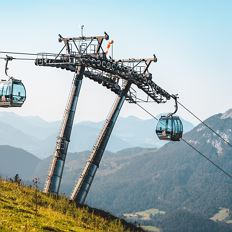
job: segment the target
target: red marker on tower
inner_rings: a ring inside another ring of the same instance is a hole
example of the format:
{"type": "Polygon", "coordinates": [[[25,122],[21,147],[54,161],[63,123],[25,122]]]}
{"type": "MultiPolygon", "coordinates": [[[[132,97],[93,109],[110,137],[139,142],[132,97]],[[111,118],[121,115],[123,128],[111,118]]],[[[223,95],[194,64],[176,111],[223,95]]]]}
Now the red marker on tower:
{"type": "Polygon", "coordinates": [[[106,56],[107,55],[110,48],[113,43],[113,40],[110,40],[107,45],[105,52],[106,56]]]}

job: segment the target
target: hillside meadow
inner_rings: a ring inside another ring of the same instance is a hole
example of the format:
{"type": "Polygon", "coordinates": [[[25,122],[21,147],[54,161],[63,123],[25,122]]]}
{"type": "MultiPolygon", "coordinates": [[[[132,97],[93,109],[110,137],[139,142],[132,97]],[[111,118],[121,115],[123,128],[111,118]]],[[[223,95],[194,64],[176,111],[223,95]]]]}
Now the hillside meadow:
{"type": "Polygon", "coordinates": [[[77,207],[74,203],[69,201],[65,196],[56,197],[47,195],[41,192],[34,186],[24,186],[20,183],[0,179],[0,232],[15,231],[31,232],[34,231],[52,231],[56,232],[67,231],[83,232],[94,231],[114,232],[127,231],[143,231],[143,230],[134,226],[103,211],[88,208],[88,207],[77,207]]]}

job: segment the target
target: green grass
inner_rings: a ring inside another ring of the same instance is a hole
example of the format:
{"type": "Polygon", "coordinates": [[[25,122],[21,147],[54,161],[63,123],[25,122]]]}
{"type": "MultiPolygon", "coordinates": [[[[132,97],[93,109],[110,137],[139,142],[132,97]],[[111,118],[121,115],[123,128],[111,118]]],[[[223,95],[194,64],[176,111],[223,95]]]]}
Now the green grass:
{"type": "Polygon", "coordinates": [[[70,202],[67,198],[50,196],[38,191],[34,188],[20,185],[0,179],[0,232],[17,231],[29,232],[38,231],[50,231],[55,232],[68,231],[83,232],[94,231],[96,232],[101,231],[108,232],[135,231],[143,231],[138,228],[138,229],[122,220],[119,219],[102,211],[90,209],[86,207],[77,208],[74,203],[70,202]],[[35,209],[37,204],[37,210],[35,209]]]}

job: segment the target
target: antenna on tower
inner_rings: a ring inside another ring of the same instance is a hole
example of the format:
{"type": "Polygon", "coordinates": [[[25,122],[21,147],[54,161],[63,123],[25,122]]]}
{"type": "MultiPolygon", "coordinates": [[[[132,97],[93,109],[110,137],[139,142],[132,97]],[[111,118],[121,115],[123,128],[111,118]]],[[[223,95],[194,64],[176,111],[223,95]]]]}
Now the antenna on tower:
{"type": "Polygon", "coordinates": [[[81,36],[84,37],[83,33],[84,25],[82,25],[81,28],[81,36]]]}

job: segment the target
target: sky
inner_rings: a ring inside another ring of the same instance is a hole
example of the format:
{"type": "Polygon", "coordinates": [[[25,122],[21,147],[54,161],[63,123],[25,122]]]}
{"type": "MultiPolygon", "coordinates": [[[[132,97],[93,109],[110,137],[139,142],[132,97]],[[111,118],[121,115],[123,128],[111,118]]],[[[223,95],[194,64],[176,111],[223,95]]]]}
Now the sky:
{"type": "MultiPolygon", "coordinates": [[[[151,70],[154,82],[170,93],[179,95],[179,101],[191,110],[203,120],[217,113],[224,112],[232,107],[232,66],[231,62],[232,50],[232,0],[207,0],[203,1],[197,0],[192,1],[176,0],[145,0],[141,1],[125,0],[101,0],[97,1],[91,0],[80,1],[62,0],[39,1],[19,0],[2,0],[0,4],[0,51],[12,51],[37,53],[42,52],[52,52],[56,53],[60,51],[61,45],[58,41],[58,34],[69,37],[81,35],[81,25],[84,25],[84,35],[103,35],[105,30],[114,41],[114,58],[151,57],[155,53],[159,62],[152,64],[151,70]]],[[[12,109],[1,109],[1,111],[13,112],[25,116],[39,116],[48,121],[61,120],[64,112],[74,73],[53,68],[35,66],[33,61],[14,61],[9,63],[9,74],[23,81],[27,90],[27,99],[22,108],[12,109]]],[[[112,92],[84,77],[75,117],[75,121],[100,121],[105,119],[116,97],[112,92]]],[[[166,112],[174,111],[174,102],[170,100],[167,104],[146,103],[142,105],[155,115],[166,112]]],[[[146,119],[150,117],[137,106],[126,102],[121,111],[120,116],[126,117],[131,115],[146,119]]],[[[178,113],[182,117],[194,123],[198,122],[180,107],[178,113]]],[[[0,79],[6,79],[4,72],[4,61],[0,59],[0,79]]]]}

